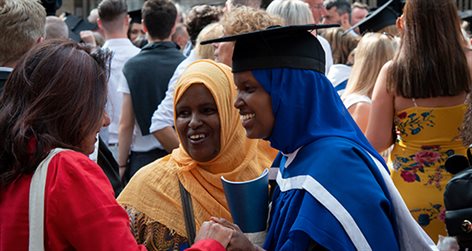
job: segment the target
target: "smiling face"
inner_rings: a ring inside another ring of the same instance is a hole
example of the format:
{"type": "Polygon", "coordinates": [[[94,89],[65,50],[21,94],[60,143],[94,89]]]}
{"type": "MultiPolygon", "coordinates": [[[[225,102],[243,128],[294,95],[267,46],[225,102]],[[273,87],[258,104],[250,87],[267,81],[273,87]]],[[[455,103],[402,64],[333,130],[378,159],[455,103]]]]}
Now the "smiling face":
{"type": "Polygon", "coordinates": [[[234,76],[235,83],[238,89],[238,94],[234,105],[240,112],[242,124],[246,131],[246,136],[249,138],[266,138],[270,136],[274,125],[274,117],[272,109],[271,97],[264,89],[254,77],[250,71],[245,71],[247,72],[235,73],[234,76]]]}
{"type": "Polygon", "coordinates": [[[182,146],[193,159],[200,162],[206,162],[211,160],[217,156],[220,150],[220,123],[218,111],[216,103],[210,91],[202,84],[193,84],[184,93],[176,105],[176,128],[180,138],[182,146]]]}

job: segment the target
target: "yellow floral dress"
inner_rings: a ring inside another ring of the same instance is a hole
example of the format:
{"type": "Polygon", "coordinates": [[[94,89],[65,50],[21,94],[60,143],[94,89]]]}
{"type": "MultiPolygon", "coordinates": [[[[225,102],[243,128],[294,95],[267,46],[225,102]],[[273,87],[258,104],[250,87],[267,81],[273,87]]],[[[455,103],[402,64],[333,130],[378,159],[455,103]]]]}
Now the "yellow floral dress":
{"type": "Polygon", "coordinates": [[[451,176],[445,169],[444,164],[446,159],[453,154],[460,154],[465,155],[466,151],[459,137],[459,131],[466,109],[466,104],[447,107],[411,107],[397,113],[394,120],[397,137],[395,144],[388,161],[393,181],[401,194],[413,216],[433,240],[437,242],[439,234],[446,235],[446,231],[444,222],[445,212],[443,201],[444,188],[451,176]]]}

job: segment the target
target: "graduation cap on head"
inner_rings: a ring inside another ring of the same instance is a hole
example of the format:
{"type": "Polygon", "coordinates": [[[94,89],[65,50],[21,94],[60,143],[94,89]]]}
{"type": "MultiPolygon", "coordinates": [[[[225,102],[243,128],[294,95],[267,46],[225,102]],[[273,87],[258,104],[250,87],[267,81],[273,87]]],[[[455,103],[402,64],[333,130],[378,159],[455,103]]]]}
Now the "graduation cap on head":
{"type": "Polygon", "coordinates": [[[95,24],[93,24],[84,19],[77,16],[69,15],[67,15],[64,21],[67,25],[69,29],[69,38],[70,38],[75,41],[80,42],[81,40],[80,35],[80,31],[89,30],[95,30],[99,27],[95,24]]]}
{"type": "Polygon", "coordinates": [[[202,45],[213,43],[235,41],[232,62],[232,72],[239,72],[257,69],[278,68],[293,68],[310,70],[314,70],[323,73],[325,72],[325,53],[320,43],[316,37],[309,32],[313,30],[326,28],[337,27],[340,25],[320,25],[310,24],[312,25],[277,26],[273,26],[263,30],[214,39],[201,42],[202,45]]]}
{"type": "Polygon", "coordinates": [[[350,28],[344,32],[347,33],[359,27],[360,34],[367,32],[377,32],[386,27],[391,25],[395,25],[397,18],[401,15],[395,10],[399,7],[395,7],[399,1],[393,0],[389,0],[384,4],[368,14],[366,17],[350,28]]]}
{"type": "Polygon", "coordinates": [[[131,23],[141,23],[142,18],[142,14],[141,9],[136,9],[138,10],[129,11],[128,13],[130,17],[131,21],[131,23]]]}
{"type": "Polygon", "coordinates": [[[460,11],[459,15],[462,20],[465,21],[469,22],[469,24],[472,24],[472,10],[466,10],[461,12],[460,11]]]}
{"type": "Polygon", "coordinates": [[[462,28],[466,29],[466,32],[470,33],[472,29],[471,30],[472,24],[472,10],[467,10],[460,12],[459,15],[462,21],[465,21],[469,24],[466,26],[462,28]]]}
{"type": "Polygon", "coordinates": [[[398,13],[402,13],[403,12],[403,8],[406,3],[406,0],[394,0],[393,2],[389,0],[378,0],[377,3],[377,8],[382,6],[388,3],[389,2],[388,6],[398,13]]]}

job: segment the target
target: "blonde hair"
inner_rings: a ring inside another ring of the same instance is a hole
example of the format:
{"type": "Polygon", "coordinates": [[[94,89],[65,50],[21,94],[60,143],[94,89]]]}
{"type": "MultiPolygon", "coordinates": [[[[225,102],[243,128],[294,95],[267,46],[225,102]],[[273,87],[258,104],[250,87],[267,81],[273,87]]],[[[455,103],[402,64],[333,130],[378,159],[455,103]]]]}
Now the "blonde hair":
{"type": "Polygon", "coordinates": [[[355,52],[354,61],[355,62],[352,69],[344,95],[351,93],[355,93],[371,97],[372,91],[381,68],[386,62],[392,59],[395,53],[395,41],[386,35],[379,33],[366,33],[360,41],[355,52]]]}
{"type": "Polygon", "coordinates": [[[233,35],[260,30],[264,29],[270,26],[279,25],[283,24],[283,20],[276,16],[270,14],[263,10],[255,9],[245,6],[241,6],[234,9],[230,12],[226,12],[220,22],[223,27],[224,35],[233,35]]]}
{"type": "Polygon", "coordinates": [[[223,28],[221,24],[217,23],[212,23],[208,25],[200,32],[200,33],[197,38],[197,41],[195,50],[196,54],[199,59],[214,59],[214,54],[215,48],[212,44],[202,45],[199,43],[202,41],[208,40],[216,38],[223,36],[223,28]]]}
{"type": "Polygon", "coordinates": [[[392,25],[390,25],[383,28],[378,31],[380,33],[387,33],[391,35],[391,36],[398,37],[400,36],[400,33],[396,25],[394,24],[392,25]]]}
{"type": "Polygon", "coordinates": [[[46,12],[44,8],[38,0],[4,0],[0,2],[0,34],[2,34],[0,37],[0,66],[15,62],[33,46],[39,38],[43,37],[45,33],[46,12]]]}
{"type": "Polygon", "coordinates": [[[314,19],[312,13],[308,4],[300,0],[275,0],[271,2],[267,8],[267,12],[270,14],[277,15],[281,17],[285,20],[285,25],[295,25],[314,24],[314,19]]]}

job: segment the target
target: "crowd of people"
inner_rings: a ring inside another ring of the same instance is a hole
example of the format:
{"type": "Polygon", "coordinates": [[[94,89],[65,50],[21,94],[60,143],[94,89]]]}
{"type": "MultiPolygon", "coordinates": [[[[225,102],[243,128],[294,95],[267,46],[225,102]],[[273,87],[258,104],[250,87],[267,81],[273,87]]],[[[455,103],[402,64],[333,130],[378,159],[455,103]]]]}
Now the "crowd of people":
{"type": "Polygon", "coordinates": [[[274,0],[261,9],[261,0],[227,0],[224,6],[198,5],[185,10],[170,0],[146,0],[140,10],[128,10],[126,0],[102,0],[87,19],[94,28],[74,35],[65,15],[55,16],[36,0],[2,0],[0,6],[0,70],[0,250],[173,250],[208,251],[231,250],[456,250],[470,248],[464,241],[448,248],[437,242],[447,236],[443,192],[452,175],[446,171],[445,162],[452,155],[465,155],[472,138],[472,99],[468,98],[472,82],[472,51],[469,32],[463,28],[455,1],[407,0],[378,1],[378,7],[371,9],[363,3],[344,0],[274,0]],[[239,183],[257,179],[270,168],[271,182],[266,191],[271,194],[266,231],[246,234],[234,223],[221,178],[239,183]]]}

